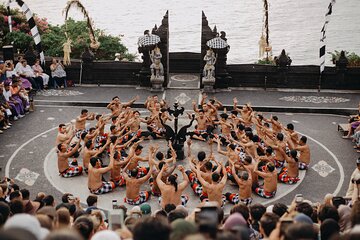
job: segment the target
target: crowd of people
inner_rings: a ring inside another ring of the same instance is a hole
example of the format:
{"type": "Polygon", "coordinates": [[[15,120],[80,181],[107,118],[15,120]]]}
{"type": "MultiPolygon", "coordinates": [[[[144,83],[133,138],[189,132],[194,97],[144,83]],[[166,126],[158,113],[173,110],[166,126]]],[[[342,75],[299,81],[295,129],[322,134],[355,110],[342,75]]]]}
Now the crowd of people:
{"type": "Polygon", "coordinates": [[[357,152],[360,153],[360,103],[359,101],[358,109],[358,113],[359,114],[350,116],[348,120],[349,121],[348,128],[348,134],[345,136],[342,137],[346,139],[351,139],[354,144],[354,150],[355,148],[357,152]]]}
{"type": "Polygon", "coordinates": [[[19,57],[16,65],[15,66],[11,60],[4,61],[0,59],[0,134],[4,132],[4,130],[11,128],[13,121],[17,121],[19,118],[23,118],[26,114],[32,111],[32,100],[37,91],[41,91],[50,87],[66,87],[66,73],[63,66],[60,61],[53,59],[50,66],[51,74],[51,79],[48,74],[44,73],[43,69],[40,64],[40,60],[37,59],[32,67],[28,65],[26,60],[22,57],[19,57]]]}
{"type": "MultiPolygon", "coordinates": [[[[97,207],[98,195],[90,194],[86,199],[86,204],[81,204],[79,198],[70,193],[66,193],[59,199],[55,199],[53,195],[40,192],[31,197],[30,190],[22,189],[11,179],[5,178],[0,183],[0,239],[9,240],[44,240],[56,240],[60,239],[75,240],[118,240],[122,239],[147,240],[204,240],[208,239],[225,240],[255,240],[259,239],[278,240],[336,240],[340,239],[349,240],[355,240],[360,238],[360,203],[358,199],[349,203],[345,198],[327,194],[321,203],[313,203],[298,194],[289,206],[279,203],[267,207],[258,203],[247,206],[243,203],[239,203],[233,206],[228,214],[224,212],[217,202],[204,202],[191,211],[183,206],[169,203],[157,210],[153,210],[147,203],[127,209],[126,205],[117,205],[115,209],[107,213],[97,207]]],[[[357,162],[358,181],[360,181],[360,157],[357,162]]]]}
{"type": "MultiPolygon", "coordinates": [[[[85,206],[80,204],[80,199],[69,193],[63,195],[60,203],[51,195],[41,192],[32,201],[28,189],[22,189],[11,179],[5,178],[0,185],[0,239],[47,239],[188,239],[252,239],[358,239],[360,235],[360,158],[356,161],[357,167],[351,177],[346,198],[327,194],[322,203],[313,203],[297,195],[290,206],[279,203],[266,207],[253,201],[253,194],[266,199],[275,197],[279,184],[298,184],[300,171],[307,171],[311,162],[311,155],[306,136],[300,136],[292,123],[283,125],[276,116],[266,116],[253,110],[249,103],[239,107],[237,99],[233,98],[233,109],[227,110],[218,99],[209,99],[204,93],[200,105],[193,102],[193,113],[188,113],[189,121],[196,121],[195,129],[188,132],[185,143],[186,159],[183,165],[178,164],[174,143],[167,133],[168,122],[173,120],[166,102],[155,95],[147,98],[145,104],[148,114],[144,117],[135,109],[130,107],[139,97],[127,102],[121,102],[119,97],[115,96],[107,106],[109,114],[95,114],[83,108],[73,124],[59,123],[56,145],[59,177],[68,178],[87,174],[89,194],[85,206]],[[118,187],[125,192],[124,204],[114,205],[114,209],[107,214],[97,207],[98,195],[109,193],[118,187]],[[185,207],[190,198],[183,191],[189,186],[199,199],[197,208],[190,210],[185,207]],[[158,144],[150,144],[147,153],[143,153],[143,143],[150,139],[166,141],[168,150],[162,153],[158,144]],[[207,142],[210,154],[203,151],[193,154],[192,147],[196,141],[207,142]],[[146,202],[152,197],[159,197],[159,208],[153,210],[146,202]],[[237,187],[236,192],[223,192],[227,183],[237,187]],[[111,214],[119,211],[120,224],[115,224],[111,214]],[[233,204],[229,214],[224,214],[223,204],[233,204]],[[96,122],[90,128],[86,128],[88,120],[96,122]],[[131,210],[126,209],[130,205],[136,205],[131,210]],[[215,157],[215,151],[223,158],[215,157]]],[[[29,101],[24,85],[25,74],[3,82],[0,91],[11,93],[2,104],[0,119],[6,128],[11,121],[28,109],[29,101]]],[[[30,88],[41,90],[47,80],[35,77],[28,79],[30,88]]],[[[54,59],[51,69],[56,70],[58,66],[54,59]]],[[[351,135],[354,139],[358,131],[356,127],[351,135]]],[[[23,67],[28,70],[26,62],[20,61],[23,67]]],[[[65,75],[60,82],[65,83],[65,75]]]]}
{"type": "Polygon", "coordinates": [[[9,80],[16,79],[20,83],[23,88],[28,90],[39,91],[50,88],[58,88],[66,86],[66,72],[64,66],[60,60],[53,58],[49,69],[51,73],[51,78],[44,70],[41,64],[39,59],[36,59],[33,65],[31,67],[23,56],[19,56],[16,64],[11,60],[5,60],[7,61],[0,60],[0,82],[11,81],[9,80]]]}
{"type": "Polygon", "coordinates": [[[307,143],[307,138],[298,134],[291,123],[284,127],[275,115],[268,118],[254,112],[249,104],[239,107],[235,98],[233,110],[229,113],[225,110],[222,114],[218,113],[223,107],[220,101],[212,99],[207,102],[207,97],[204,93],[200,109],[194,102],[193,114],[189,114],[189,118],[196,121],[195,130],[188,132],[187,149],[187,157],[188,169],[176,164],[177,153],[173,148],[171,140],[168,144],[168,151],[164,153],[159,150],[159,145],[151,145],[147,154],[141,156],[143,147],[140,143],[149,139],[157,139],[168,138],[166,128],[166,122],[172,120],[164,100],[159,100],[157,96],[149,97],[145,103],[150,115],[144,118],[140,117],[140,112],[131,108],[131,104],[135,102],[137,97],[126,103],[122,103],[118,97],[114,97],[107,107],[111,113],[104,115],[95,115],[84,108],[76,119],[75,124],[60,124],[56,144],[58,152],[58,169],[60,176],[67,178],[81,175],[84,171],[88,177],[88,187],[90,192],[96,194],[102,194],[113,191],[115,187],[126,187],[126,195],[125,202],[134,205],[139,205],[146,201],[153,195],[160,198],[160,203],[162,207],[169,203],[186,205],[189,197],[182,194],[188,184],[193,190],[195,195],[199,196],[201,201],[216,201],[220,207],[227,202],[234,204],[241,202],[247,205],[252,204],[252,193],[264,198],[274,198],[279,183],[288,184],[296,184],[299,180],[299,171],[307,170],[310,163],[310,149],[307,143]],[[198,152],[196,158],[191,152],[192,141],[205,141],[209,144],[210,154],[206,155],[205,151],[198,152]],[[237,192],[222,193],[228,181],[239,187],[237,192]],[[225,160],[214,158],[213,145],[217,145],[217,152],[225,156],[225,160]],[[86,129],[86,121],[96,120],[96,126],[86,129]],[[140,191],[142,185],[149,182],[149,191],[140,191]],[[79,151],[81,144],[82,164],[78,163],[79,151]],[[103,175],[110,171],[110,179],[106,182],[103,175]],[[110,157],[109,164],[105,163],[105,156],[110,157]],[[110,125],[109,132],[105,131],[105,125],[110,125]],[[173,172],[177,169],[181,176],[173,172]],[[143,129],[141,124],[147,125],[143,129]]]}

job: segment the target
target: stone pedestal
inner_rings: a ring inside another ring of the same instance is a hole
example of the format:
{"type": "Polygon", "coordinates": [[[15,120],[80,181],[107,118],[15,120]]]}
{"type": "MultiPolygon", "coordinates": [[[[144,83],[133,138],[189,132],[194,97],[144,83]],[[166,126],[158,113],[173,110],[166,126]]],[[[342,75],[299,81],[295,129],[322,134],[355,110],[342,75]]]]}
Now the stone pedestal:
{"type": "Polygon", "coordinates": [[[151,86],[151,91],[155,92],[159,91],[159,92],[164,90],[163,86],[164,80],[164,76],[159,76],[157,77],[153,76],[150,78],[151,86]]]}
{"type": "Polygon", "coordinates": [[[215,92],[214,88],[215,82],[215,78],[213,77],[207,78],[203,77],[202,79],[202,83],[204,87],[203,90],[203,91],[207,93],[211,93],[215,92]]]}

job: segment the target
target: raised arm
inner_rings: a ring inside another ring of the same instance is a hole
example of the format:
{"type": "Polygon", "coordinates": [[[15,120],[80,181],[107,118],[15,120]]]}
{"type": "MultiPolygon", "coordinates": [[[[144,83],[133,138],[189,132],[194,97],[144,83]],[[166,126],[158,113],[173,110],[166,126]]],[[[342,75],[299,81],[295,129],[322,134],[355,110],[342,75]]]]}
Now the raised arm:
{"type": "Polygon", "coordinates": [[[135,104],[135,100],[136,102],[139,98],[139,96],[134,97],[132,100],[128,101],[130,102],[123,103],[123,106],[126,107],[131,106],[134,102],[135,104]]]}
{"type": "Polygon", "coordinates": [[[236,173],[236,172],[234,164],[231,164],[231,166],[232,174],[234,178],[238,185],[240,185],[241,180],[236,173]]]}
{"type": "Polygon", "coordinates": [[[153,168],[153,166],[151,163],[149,166],[150,168],[147,174],[143,177],[138,179],[140,182],[141,183],[143,183],[147,181],[151,176],[153,168]]]}
{"type": "Polygon", "coordinates": [[[167,167],[165,164],[157,176],[156,181],[157,184],[161,191],[165,186],[167,185],[162,181],[163,174],[166,169],[167,171],[167,167]]]}
{"type": "Polygon", "coordinates": [[[217,144],[217,149],[218,153],[219,153],[226,156],[227,155],[227,151],[223,151],[221,148],[221,142],[219,138],[216,138],[217,144]]]}
{"type": "Polygon", "coordinates": [[[210,186],[210,184],[206,181],[205,181],[201,175],[200,166],[201,165],[197,165],[196,168],[196,174],[198,179],[202,185],[203,186],[206,188],[209,188],[210,186]]]}
{"type": "Polygon", "coordinates": [[[254,173],[264,178],[269,175],[267,175],[267,174],[263,172],[258,170],[258,165],[260,162],[259,160],[255,165],[254,169],[254,173]]]}
{"type": "Polygon", "coordinates": [[[80,141],[78,141],[75,146],[70,152],[64,153],[63,152],[63,156],[68,158],[69,157],[71,156],[79,149],[80,145],[80,141]]]}
{"type": "Polygon", "coordinates": [[[220,182],[221,185],[225,185],[227,180],[227,174],[226,169],[220,162],[220,165],[222,169],[223,177],[221,181],[220,182]]]}
{"type": "Polygon", "coordinates": [[[189,184],[189,180],[184,168],[181,164],[180,166],[179,164],[178,169],[182,174],[183,181],[179,184],[179,188],[180,190],[184,190],[187,186],[189,184]]]}

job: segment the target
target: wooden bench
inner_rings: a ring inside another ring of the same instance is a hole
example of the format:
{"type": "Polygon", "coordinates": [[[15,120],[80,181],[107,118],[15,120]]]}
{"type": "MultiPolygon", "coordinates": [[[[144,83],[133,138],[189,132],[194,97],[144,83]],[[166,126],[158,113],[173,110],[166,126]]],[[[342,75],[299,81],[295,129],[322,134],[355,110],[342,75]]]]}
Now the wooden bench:
{"type": "Polygon", "coordinates": [[[343,135],[346,136],[348,134],[349,130],[349,125],[348,123],[344,123],[342,124],[338,124],[338,131],[343,132],[343,135]]]}

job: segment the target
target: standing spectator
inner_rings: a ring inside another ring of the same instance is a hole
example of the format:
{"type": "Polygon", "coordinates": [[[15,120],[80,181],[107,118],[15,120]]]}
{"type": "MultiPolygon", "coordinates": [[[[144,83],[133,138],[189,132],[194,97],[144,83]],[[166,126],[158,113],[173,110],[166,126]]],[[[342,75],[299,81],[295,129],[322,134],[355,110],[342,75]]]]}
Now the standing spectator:
{"type": "Polygon", "coordinates": [[[38,59],[36,59],[35,63],[32,67],[32,68],[34,72],[36,77],[41,77],[43,81],[44,88],[47,89],[48,87],[49,77],[50,76],[45,73],[44,73],[42,68],[40,64],[40,60],[38,59]]]}
{"type": "Polygon", "coordinates": [[[60,61],[53,58],[52,60],[52,64],[50,65],[51,75],[53,81],[54,87],[58,86],[59,87],[65,87],[66,85],[66,73],[63,66],[60,61]]]}

